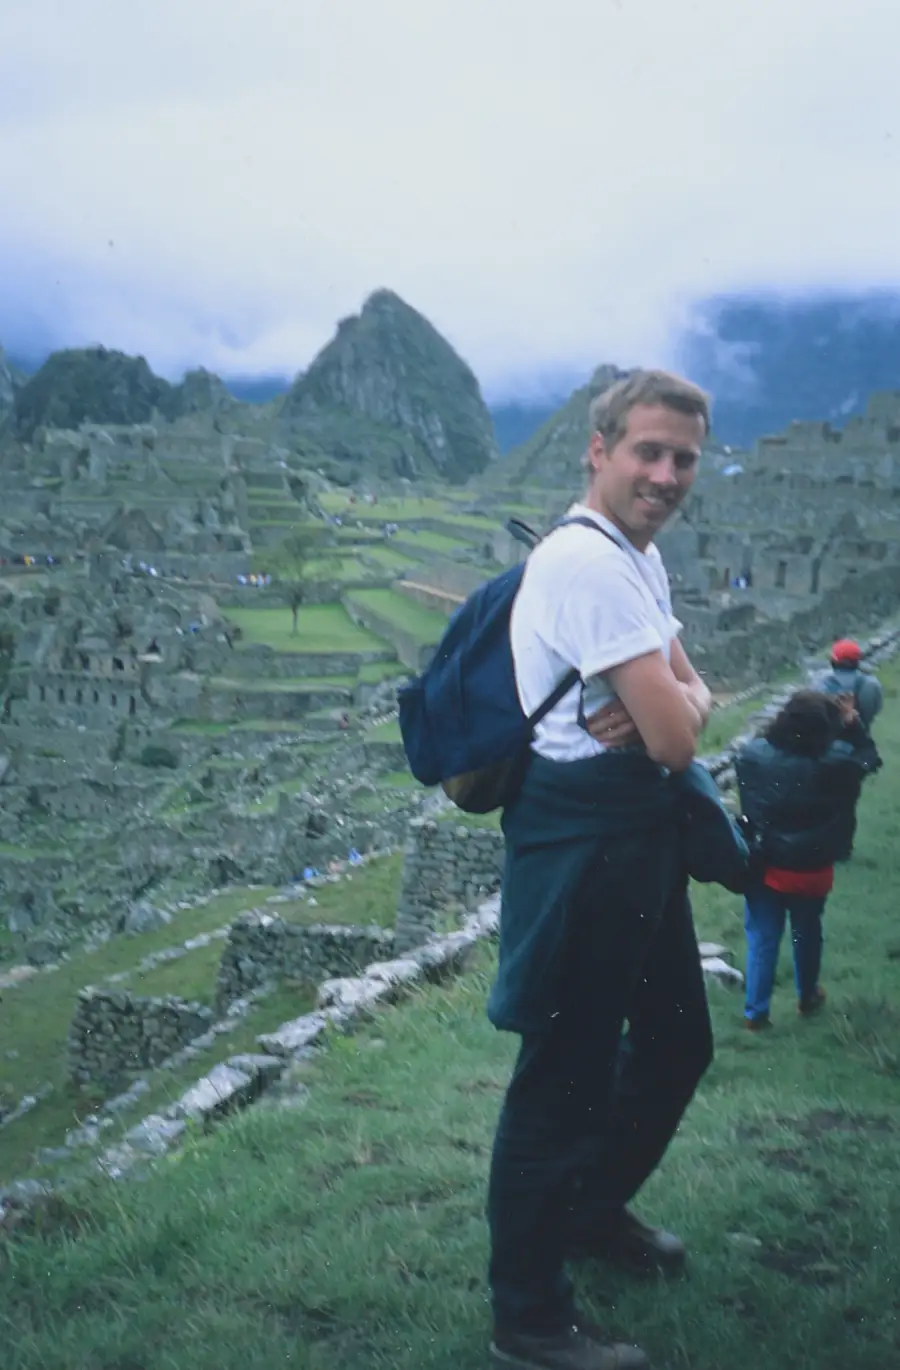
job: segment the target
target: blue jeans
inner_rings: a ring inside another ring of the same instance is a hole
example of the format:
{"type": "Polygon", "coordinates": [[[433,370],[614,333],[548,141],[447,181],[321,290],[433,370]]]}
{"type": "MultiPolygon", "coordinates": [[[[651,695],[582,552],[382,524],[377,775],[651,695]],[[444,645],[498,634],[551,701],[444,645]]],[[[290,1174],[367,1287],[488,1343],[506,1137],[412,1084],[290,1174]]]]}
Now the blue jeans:
{"type": "Polygon", "coordinates": [[[786,914],[790,914],[796,989],[800,1001],[811,999],[818,986],[823,942],[822,921],[826,898],[782,893],[761,884],[747,892],[745,900],[745,928],[747,943],[745,1017],[752,1019],[768,1016],[781,941],[785,926],[786,914]]]}

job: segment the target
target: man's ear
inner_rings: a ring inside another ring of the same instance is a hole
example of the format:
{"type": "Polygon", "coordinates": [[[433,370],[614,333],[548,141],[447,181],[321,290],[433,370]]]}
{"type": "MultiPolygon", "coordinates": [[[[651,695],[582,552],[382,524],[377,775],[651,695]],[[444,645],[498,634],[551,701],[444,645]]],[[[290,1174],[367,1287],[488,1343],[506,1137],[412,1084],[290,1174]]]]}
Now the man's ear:
{"type": "Polygon", "coordinates": [[[594,432],[591,437],[588,449],[588,461],[590,470],[594,472],[598,470],[602,458],[606,453],[606,445],[603,435],[598,432],[594,432]]]}

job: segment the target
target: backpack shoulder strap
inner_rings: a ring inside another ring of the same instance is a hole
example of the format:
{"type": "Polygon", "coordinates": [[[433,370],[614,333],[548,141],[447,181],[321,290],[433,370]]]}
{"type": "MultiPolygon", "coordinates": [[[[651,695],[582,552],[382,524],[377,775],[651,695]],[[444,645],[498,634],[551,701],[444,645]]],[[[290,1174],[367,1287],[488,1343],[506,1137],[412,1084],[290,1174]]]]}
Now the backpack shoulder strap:
{"type": "MultiPolygon", "coordinates": [[[[577,668],[572,668],[564,676],[551,693],[528,718],[528,725],[531,730],[550,712],[581,678],[577,668]]],[[[550,531],[570,525],[579,525],[592,529],[601,534],[622,550],[617,539],[592,519],[586,516],[577,515],[559,521],[550,531]]]]}
{"type": "Polygon", "coordinates": [[[592,529],[604,536],[620,550],[624,550],[618,540],[604,528],[592,519],[586,516],[580,515],[576,515],[569,518],[563,519],[555,525],[555,528],[561,528],[572,525],[579,525],[592,529]]]}

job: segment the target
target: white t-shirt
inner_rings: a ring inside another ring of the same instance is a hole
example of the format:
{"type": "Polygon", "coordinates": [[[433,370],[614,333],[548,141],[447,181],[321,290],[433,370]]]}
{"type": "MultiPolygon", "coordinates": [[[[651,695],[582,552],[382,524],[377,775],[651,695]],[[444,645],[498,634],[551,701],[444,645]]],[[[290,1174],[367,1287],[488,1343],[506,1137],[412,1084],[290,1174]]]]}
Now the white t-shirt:
{"type": "Polygon", "coordinates": [[[611,668],[658,649],[669,659],[671,641],[683,627],[672,613],[668,576],[657,548],[651,544],[645,553],[639,552],[609,520],[578,502],[570,508],[567,516],[589,517],[613,537],[616,543],[589,528],[575,524],[554,531],[531,552],[512,611],[510,625],[512,651],[520,703],[528,715],[540,706],[571,667],[577,668],[585,684],[577,683],[537,726],[532,748],[551,760],[570,761],[602,754],[606,749],[579,724],[579,705],[587,717],[615,697],[603,675],[611,668]]]}

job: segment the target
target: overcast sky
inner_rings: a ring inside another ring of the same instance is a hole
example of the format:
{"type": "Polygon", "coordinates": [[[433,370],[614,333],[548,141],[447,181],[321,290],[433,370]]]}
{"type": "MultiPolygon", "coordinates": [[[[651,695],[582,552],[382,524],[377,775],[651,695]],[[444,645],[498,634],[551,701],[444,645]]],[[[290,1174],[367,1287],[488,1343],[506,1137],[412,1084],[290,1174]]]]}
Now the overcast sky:
{"type": "Polygon", "coordinates": [[[880,0],[337,0],[0,0],[0,340],[10,351],[97,341],[143,354],[165,375],[199,363],[226,374],[295,373],[375,287],[389,286],[428,316],[466,357],[492,397],[523,393],[602,362],[671,362],[679,332],[704,297],[724,291],[850,289],[900,285],[900,9],[880,0]]]}

